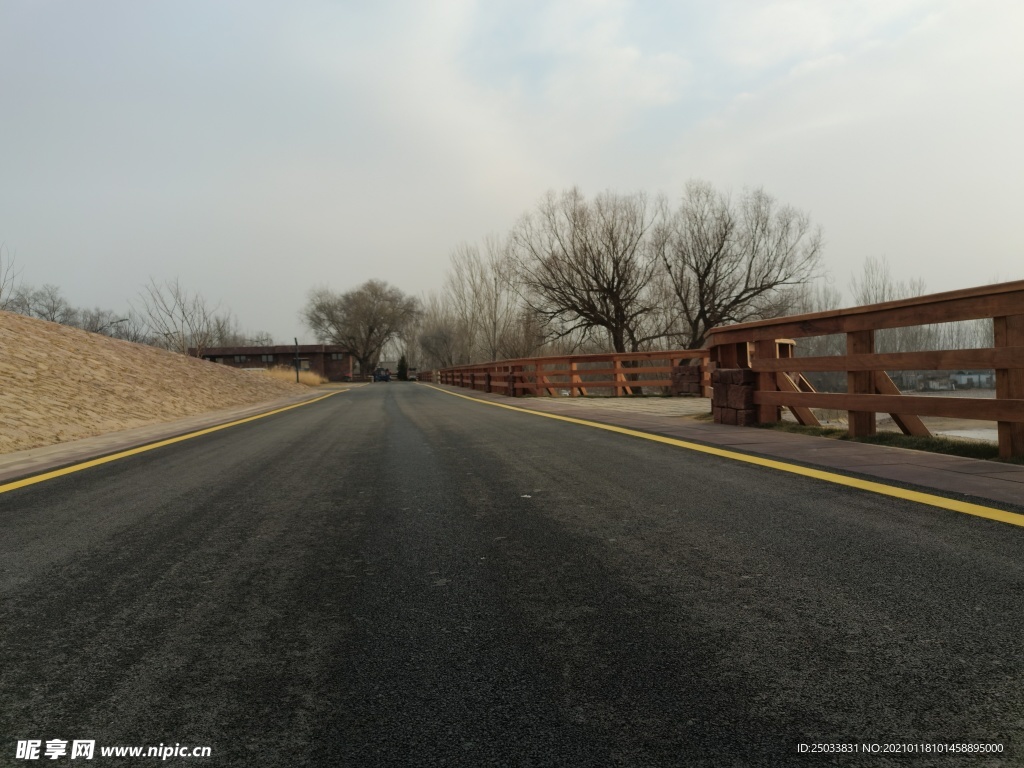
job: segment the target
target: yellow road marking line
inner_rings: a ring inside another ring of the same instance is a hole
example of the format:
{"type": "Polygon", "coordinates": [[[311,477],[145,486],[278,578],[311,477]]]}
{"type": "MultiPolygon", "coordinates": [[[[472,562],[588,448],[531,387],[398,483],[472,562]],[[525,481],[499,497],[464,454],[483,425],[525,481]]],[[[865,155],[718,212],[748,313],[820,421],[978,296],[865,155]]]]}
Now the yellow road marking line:
{"type": "Polygon", "coordinates": [[[442,393],[484,404],[627,435],[720,457],[786,472],[827,482],[975,516],[1024,527],[1024,515],[968,502],[951,499],[932,494],[904,489],[878,482],[855,478],[828,471],[820,470],[770,459],[617,426],[513,406],[460,394],[424,384],[442,393]]]}
{"type": "Polygon", "coordinates": [[[318,402],[331,396],[349,391],[348,389],[329,393],[317,398],[204,429],[130,449],[23,479],[0,485],[0,494],[20,488],[32,485],[117,460],[218,431],[307,405],[318,402]]]}

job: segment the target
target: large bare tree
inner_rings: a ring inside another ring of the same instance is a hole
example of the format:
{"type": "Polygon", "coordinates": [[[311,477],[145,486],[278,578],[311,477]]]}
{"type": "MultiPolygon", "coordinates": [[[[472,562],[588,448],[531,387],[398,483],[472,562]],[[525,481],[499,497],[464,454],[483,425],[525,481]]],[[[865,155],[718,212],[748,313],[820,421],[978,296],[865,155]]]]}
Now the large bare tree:
{"type": "Polygon", "coordinates": [[[397,337],[414,322],[420,311],[418,300],[403,293],[397,288],[378,280],[371,280],[354,290],[340,294],[325,288],[311,290],[302,316],[307,325],[321,342],[342,345],[357,359],[364,374],[376,367],[383,347],[397,337]]]}
{"type": "Polygon", "coordinates": [[[652,290],[659,265],[649,239],[654,215],[644,194],[622,195],[606,191],[588,202],[576,187],[559,195],[549,191],[532,214],[525,215],[511,233],[511,250],[527,303],[561,335],[596,329],[604,330],[613,349],[618,352],[637,351],[647,343],[664,336],[668,329],[662,324],[650,325],[658,309],[652,290]]]}
{"type": "Polygon", "coordinates": [[[654,239],[682,317],[682,341],[690,348],[701,348],[710,327],[781,315],[792,310],[793,287],[813,279],[818,273],[822,244],[820,229],[813,226],[807,214],[789,206],[783,206],[761,189],[746,191],[735,201],[706,182],[692,181],[687,184],[681,205],[676,211],[667,214],[654,239]]]}

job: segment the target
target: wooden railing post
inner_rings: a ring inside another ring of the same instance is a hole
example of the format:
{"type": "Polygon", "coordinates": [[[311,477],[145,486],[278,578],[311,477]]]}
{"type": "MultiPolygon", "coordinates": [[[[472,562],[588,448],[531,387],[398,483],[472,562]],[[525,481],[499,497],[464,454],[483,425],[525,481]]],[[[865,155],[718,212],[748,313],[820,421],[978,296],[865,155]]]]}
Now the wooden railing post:
{"type": "MultiPolygon", "coordinates": [[[[874,412],[858,411],[848,411],[848,429],[850,437],[864,437],[876,434],[876,416],[874,412]]],[[[852,331],[847,333],[847,355],[864,354],[874,354],[874,330],[864,330],[862,331],[852,331]]],[[[872,371],[848,371],[848,394],[874,394],[874,379],[872,371]]]]}
{"type": "MultiPolygon", "coordinates": [[[[542,361],[537,359],[535,369],[537,374],[536,383],[538,388],[537,393],[539,395],[542,389],[548,396],[556,396],[555,388],[550,383],[546,374],[542,369],[542,361]]],[[[560,365],[561,361],[543,361],[545,363],[553,364],[556,368],[560,365]]]]}
{"type": "MultiPolygon", "coordinates": [[[[778,354],[778,347],[776,341],[771,339],[757,341],[755,345],[755,351],[757,359],[775,359],[778,354]]],[[[776,378],[774,372],[769,371],[757,372],[755,392],[777,391],[776,378]]],[[[757,416],[758,422],[763,424],[774,423],[779,420],[780,406],[760,404],[757,408],[757,416]]]]}
{"type": "MultiPolygon", "coordinates": [[[[1016,346],[1024,346],[1024,315],[1012,315],[993,318],[994,344],[995,348],[1016,346]]],[[[998,426],[999,456],[1004,459],[1024,455],[1024,423],[999,421],[998,426]]],[[[996,369],[996,399],[1024,399],[1024,367],[996,369]]]]}
{"type": "Polygon", "coordinates": [[[749,351],[747,342],[739,342],[737,343],[729,343],[715,346],[711,349],[712,357],[712,361],[715,362],[718,368],[728,369],[741,368],[749,368],[749,351]]]}
{"type": "Polygon", "coordinates": [[[614,381],[616,382],[615,393],[617,397],[626,394],[632,395],[634,390],[626,384],[626,376],[623,372],[622,360],[616,355],[613,362],[614,372],[614,381]]]}
{"type": "Polygon", "coordinates": [[[574,360],[570,365],[571,376],[570,381],[570,395],[574,397],[580,395],[585,396],[587,393],[586,389],[582,386],[582,380],[578,374],[578,364],[574,360]]]}

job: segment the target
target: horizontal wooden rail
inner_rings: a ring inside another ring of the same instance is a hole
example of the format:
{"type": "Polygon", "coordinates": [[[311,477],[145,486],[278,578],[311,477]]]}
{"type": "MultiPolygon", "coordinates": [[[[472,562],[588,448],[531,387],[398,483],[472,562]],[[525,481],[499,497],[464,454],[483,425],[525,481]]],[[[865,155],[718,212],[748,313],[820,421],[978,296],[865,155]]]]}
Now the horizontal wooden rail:
{"type": "Polygon", "coordinates": [[[864,330],[871,331],[883,329],[1016,315],[1024,313],[1024,280],[961,290],[871,305],[717,327],[709,331],[709,347],[728,343],[828,335],[864,330]]]}
{"type": "Polygon", "coordinates": [[[773,392],[760,391],[754,394],[754,404],[785,406],[794,406],[879,413],[911,413],[915,415],[998,421],[1024,421],[1024,399],[1015,400],[897,395],[870,395],[837,393],[773,392]]]}
{"type": "Polygon", "coordinates": [[[556,396],[567,391],[570,396],[588,395],[590,390],[613,390],[616,396],[635,394],[648,387],[671,388],[710,397],[710,377],[707,365],[708,351],[702,349],[590,354],[524,358],[452,367],[436,371],[434,381],[489,392],[497,391],[513,396],[524,394],[556,396]],[[683,365],[696,360],[697,365],[683,365]],[[674,385],[673,375],[679,379],[674,385]]]}
{"type": "Polygon", "coordinates": [[[997,421],[1000,457],[1024,456],[1024,280],[871,305],[718,327],[708,333],[708,347],[714,379],[713,410],[716,420],[745,424],[777,421],[780,407],[788,407],[802,424],[818,423],[810,408],[847,410],[850,435],[863,436],[875,433],[875,413],[889,413],[904,433],[927,436],[929,432],[919,416],[936,416],[997,421]],[[994,346],[990,348],[877,354],[875,350],[875,330],[982,319],[992,321],[994,346]],[[995,370],[996,399],[925,397],[902,394],[886,371],[995,370]],[[822,357],[794,357],[794,338],[846,334],[846,355],[822,357]],[[847,392],[836,394],[817,393],[801,372],[847,372],[847,392]],[[726,370],[750,371],[746,376],[725,375],[726,370]]]}
{"type": "Polygon", "coordinates": [[[1001,349],[993,348],[857,355],[758,359],[752,359],[749,366],[756,371],[810,371],[819,372],[884,370],[888,371],[905,370],[964,370],[1006,368],[1018,365],[1020,360],[1024,360],[1024,347],[1006,347],[1001,349]]]}
{"type": "MultiPolygon", "coordinates": [[[[629,368],[573,369],[569,368],[555,369],[542,368],[538,369],[541,374],[547,377],[562,376],[602,376],[626,372],[633,374],[642,374],[646,375],[658,373],[670,374],[674,366],[643,366],[645,367],[629,368]]],[[[535,370],[515,372],[517,376],[533,375],[535,370]]]]}

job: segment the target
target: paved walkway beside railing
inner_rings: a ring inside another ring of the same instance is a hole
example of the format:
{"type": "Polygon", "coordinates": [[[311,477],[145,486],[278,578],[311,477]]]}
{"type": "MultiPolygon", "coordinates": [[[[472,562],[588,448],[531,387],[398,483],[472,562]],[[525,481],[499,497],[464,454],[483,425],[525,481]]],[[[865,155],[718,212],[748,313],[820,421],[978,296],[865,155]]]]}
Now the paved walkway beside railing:
{"type": "Polygon", "coordinates": [[[702,398],[512,398],[501,395],[476,392],[453,386],[432,385],[467,397],[497,402],[515,407],[589,420],[809,466],[813,466],[887,482],[910,485],[952,497],[969,496],[1024,510],[1024,466],[783,432],[771,429],[740,427],[693,419],[695,415],[709,413],[709,401],[702,398]]]}

